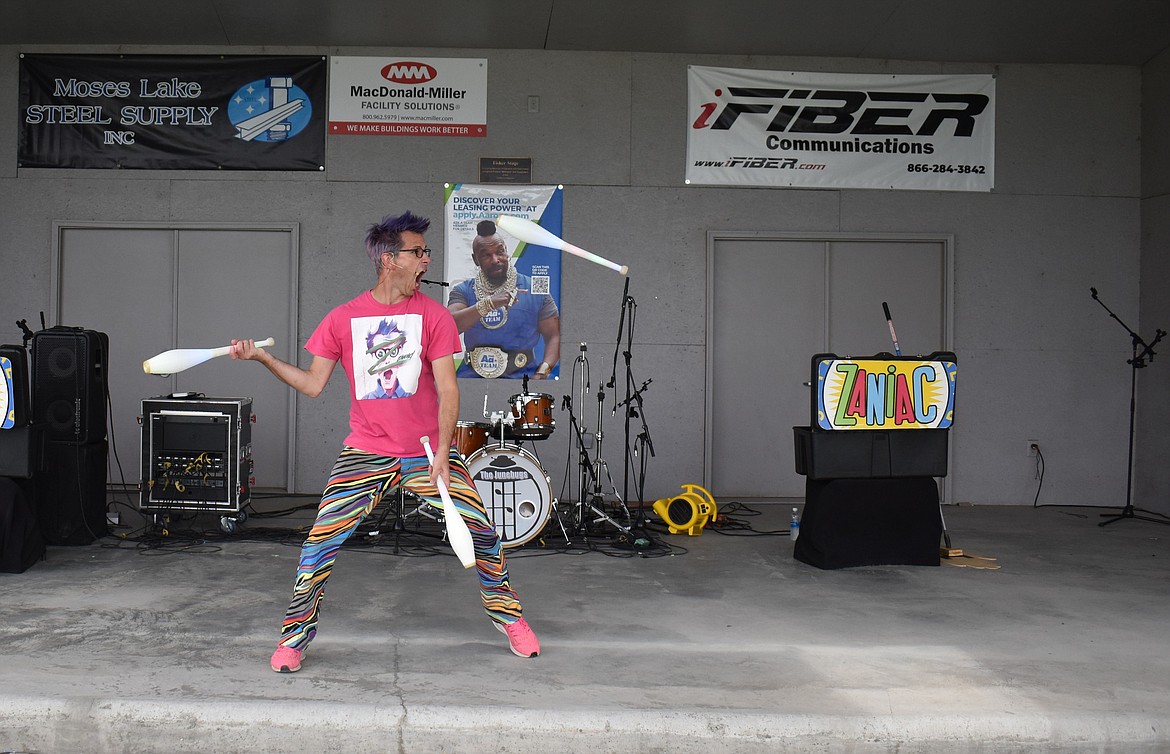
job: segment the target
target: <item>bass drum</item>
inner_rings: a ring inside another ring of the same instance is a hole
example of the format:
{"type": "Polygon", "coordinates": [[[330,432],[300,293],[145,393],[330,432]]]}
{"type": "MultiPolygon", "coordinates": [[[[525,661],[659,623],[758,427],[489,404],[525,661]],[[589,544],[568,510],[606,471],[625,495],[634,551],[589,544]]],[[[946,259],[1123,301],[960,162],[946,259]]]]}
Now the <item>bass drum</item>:
{"type": "Polygon", "coordinates": [[[518,547],[539,535],[551,516],[553,508],[550,479],[534,456],[520,447],[510,444],[488,445],[474,453],[467,459],[468,469],[477,490],[505,548],[518,547]]]}

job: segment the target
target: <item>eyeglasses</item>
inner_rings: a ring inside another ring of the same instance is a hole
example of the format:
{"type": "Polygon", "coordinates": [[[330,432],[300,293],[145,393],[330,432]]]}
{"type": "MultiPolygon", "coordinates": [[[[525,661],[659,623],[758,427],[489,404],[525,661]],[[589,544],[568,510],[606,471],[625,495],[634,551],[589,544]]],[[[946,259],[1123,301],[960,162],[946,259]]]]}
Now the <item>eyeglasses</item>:
{"type": "Polygon", "coordinates": [[[403,249],[399,250],[402,252],[411,253],[417,257],[417,258],[430,257],[433,251],[428,247],[417,247],[419,248],[403,249]]]}

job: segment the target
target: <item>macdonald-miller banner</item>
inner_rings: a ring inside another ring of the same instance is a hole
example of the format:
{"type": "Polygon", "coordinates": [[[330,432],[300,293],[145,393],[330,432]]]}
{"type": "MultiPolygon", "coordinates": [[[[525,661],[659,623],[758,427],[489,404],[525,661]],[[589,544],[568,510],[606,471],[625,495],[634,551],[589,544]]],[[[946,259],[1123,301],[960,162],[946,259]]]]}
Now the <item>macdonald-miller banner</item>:
{"type": "Polygon", "coordinates": [[[22,54],[20,60],[19,167],[49,168],[208,169],[255,170],[322,170],[324,166],[326,59],[320,56],[225,56],[57,55],[22,54]]]}
{"type": "Polygon", "coordinates": [[[329,87],[329,133],[335,135],[484,137],[487,133],[487,59],[408,57],[342,57],[332,57],[329,87]]]}
{"type": "Polygon", "coordinates": [[[991,75],[888,75],[791,72],[690,66],[688,70],[688,126],[686,177],[687,184],[764,186],[989,191],[994,187],[995,78],[991,75]]]}

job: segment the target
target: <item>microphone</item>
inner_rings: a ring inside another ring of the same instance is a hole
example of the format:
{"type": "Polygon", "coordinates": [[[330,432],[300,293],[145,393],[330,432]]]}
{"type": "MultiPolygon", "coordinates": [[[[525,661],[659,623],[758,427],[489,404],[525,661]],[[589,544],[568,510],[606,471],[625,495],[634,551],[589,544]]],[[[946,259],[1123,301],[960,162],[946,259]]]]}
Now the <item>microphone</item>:
{"type": "Polygon", "coordinates": [[[436,285],[444,287],[449,287],[450,283],[446,281],[434,281],[425,279],[421,279],[422,283],[430,285],[436,285]]]}
{"type": "Polygon", "coordinates": [[[1090,289],[1092,297],[1095,299],[1098,297],[1098,293],[1095,287],[1091,287],[1090,289]]]}

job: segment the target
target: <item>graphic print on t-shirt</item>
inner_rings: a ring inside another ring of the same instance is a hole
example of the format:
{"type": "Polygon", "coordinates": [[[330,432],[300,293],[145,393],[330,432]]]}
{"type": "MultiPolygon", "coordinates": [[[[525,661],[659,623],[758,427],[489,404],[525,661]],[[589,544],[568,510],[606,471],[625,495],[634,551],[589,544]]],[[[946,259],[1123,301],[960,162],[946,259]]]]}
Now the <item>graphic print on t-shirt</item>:
{"type": "Polygon", "coordinates": [[[355,393],[361,400],[408,397],[416,393],[422,368],[421,347],[422,315],[417,314],[401,314],[401,315],[355,318],[351,320],[352,356],[355,393]]]}

